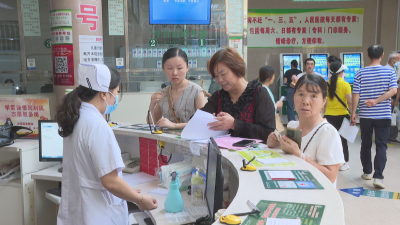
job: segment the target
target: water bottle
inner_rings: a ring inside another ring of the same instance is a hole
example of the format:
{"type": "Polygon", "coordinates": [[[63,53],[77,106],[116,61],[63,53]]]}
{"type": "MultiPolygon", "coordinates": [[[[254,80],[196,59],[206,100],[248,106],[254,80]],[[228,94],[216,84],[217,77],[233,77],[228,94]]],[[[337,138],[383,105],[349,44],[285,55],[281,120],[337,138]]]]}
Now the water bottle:
{"type": "Polygon", "coordinates": [[[168,193],[166,200],[164,204],[165,210],[170,213],[177,213],[183,211],[184,205],[184,203],[181,194],[179,190],[179,186],[181,185],[179,179],[179,171],[175,172],[172,172],[171,177],[172,177],[168,193]]]}

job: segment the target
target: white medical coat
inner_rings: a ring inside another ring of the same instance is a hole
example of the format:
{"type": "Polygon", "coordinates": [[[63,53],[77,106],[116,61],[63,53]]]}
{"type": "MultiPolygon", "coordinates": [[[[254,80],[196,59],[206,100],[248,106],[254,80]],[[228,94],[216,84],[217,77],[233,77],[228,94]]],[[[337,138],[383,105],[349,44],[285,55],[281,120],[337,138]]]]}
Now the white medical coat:
{"type": "Polygon", "coordinates": [[[91,104],[82,102],[80,110],[80,117],[74,127],[73,132],[70,136],[64,139],[62,185],[62,197],[57,220],[58,225],[128,225],[128,211],[126,201],[115,196],[106,190],[101,183],[100,178],[114,170],[122,177],[122,170],[124,167],[120,149],[113,132],[98,110],[91,104]]]}

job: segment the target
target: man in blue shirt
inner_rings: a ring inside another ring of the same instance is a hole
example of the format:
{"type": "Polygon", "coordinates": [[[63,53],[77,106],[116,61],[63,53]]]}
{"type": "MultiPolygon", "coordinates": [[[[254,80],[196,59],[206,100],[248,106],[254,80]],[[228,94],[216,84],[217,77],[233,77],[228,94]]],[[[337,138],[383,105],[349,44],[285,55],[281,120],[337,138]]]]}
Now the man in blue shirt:
{"type": "Polygon", "coordinates": [[[391,122],[391,104],[390,99],[397,91],[396,75],[394,70],[380,65],[383,55],[383,47],[379,45],[373,45],[368,48],[368,56],[371,61],[370,65],[358,71],[355,76],[353,87],[353,103],[351,118],[353,126],[357,122],[356,113],[357,107],[359,103],[359,112],[361,136],[361,160],[364,173],[360,176],[366,180],[374,179],[373,185],[378,188],[385,188],[383,181],[383,171],[385,167],[387,159],[386,153],[390,130],[391,122]],[[376,155],[374,161],[375,174],[371,175],[373,170],[372,166],[371,151],[373,130],[375,133],[376,155]]]}

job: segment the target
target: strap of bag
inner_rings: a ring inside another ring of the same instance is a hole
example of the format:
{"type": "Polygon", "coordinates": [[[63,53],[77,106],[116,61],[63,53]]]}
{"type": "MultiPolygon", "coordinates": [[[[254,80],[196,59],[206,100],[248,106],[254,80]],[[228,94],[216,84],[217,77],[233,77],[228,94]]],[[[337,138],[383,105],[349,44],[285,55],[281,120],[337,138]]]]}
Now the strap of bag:
{"type": "Polygon", "coordinates": [[[176,122],[176,123],[180,123],[180,121],[177,117],[173,109],[170,96],[170,92],[171,86],[168,86],[167,91],[167,96],[168,100],[169,108],[176,122]]]}
{"type": "MultiPolygon", "coordinates": [[[[338,100],[344,107],[348,112],[350,112],[349,108],[347,106],[343,101],[337,94],[335,91],[335,96],[338,100]]],[[[330,85],[327,81],[327,85],[330,86],[330,85]]]]}
{"type": "Polygon", "coordinates": [[[303,154],[305,152],[308,146],[317,132],[318,132],[321,127],[327,124],[328,123],[323,123],[314,133],[308,142],[303,151],[303,154]]]}

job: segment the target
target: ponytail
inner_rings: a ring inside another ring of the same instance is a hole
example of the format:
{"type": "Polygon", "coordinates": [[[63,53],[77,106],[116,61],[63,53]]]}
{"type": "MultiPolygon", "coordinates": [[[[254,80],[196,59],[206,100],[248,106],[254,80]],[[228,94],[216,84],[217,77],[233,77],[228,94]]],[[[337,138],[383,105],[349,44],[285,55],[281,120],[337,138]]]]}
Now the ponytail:
{"type": "Polygon", "coordinates": [[[74,90],[66,95],[64,97],[61,104],[57,106],[55,118],[60,128],[58,132],[60,136],[64,138],[69,136],[72,134],[74,127],[80,116],[80,112],[81,102],[83,101],[87,102],[92,100],[99,92],[82,86],[79,86],[74,90]]]}
{"type": "Polygon", "coordinates": [[[328,97],[332,100],[334,99],[337,86],[338,75],[342,72],[341,70],[338,74],[338,71],[341,67],[342,65],[340,61],[334,61],[336,62],[332,62],[330,66],[331,73],[332,75],[330,81],[330,85],[328,85],[329,94],[328,97]]]}

